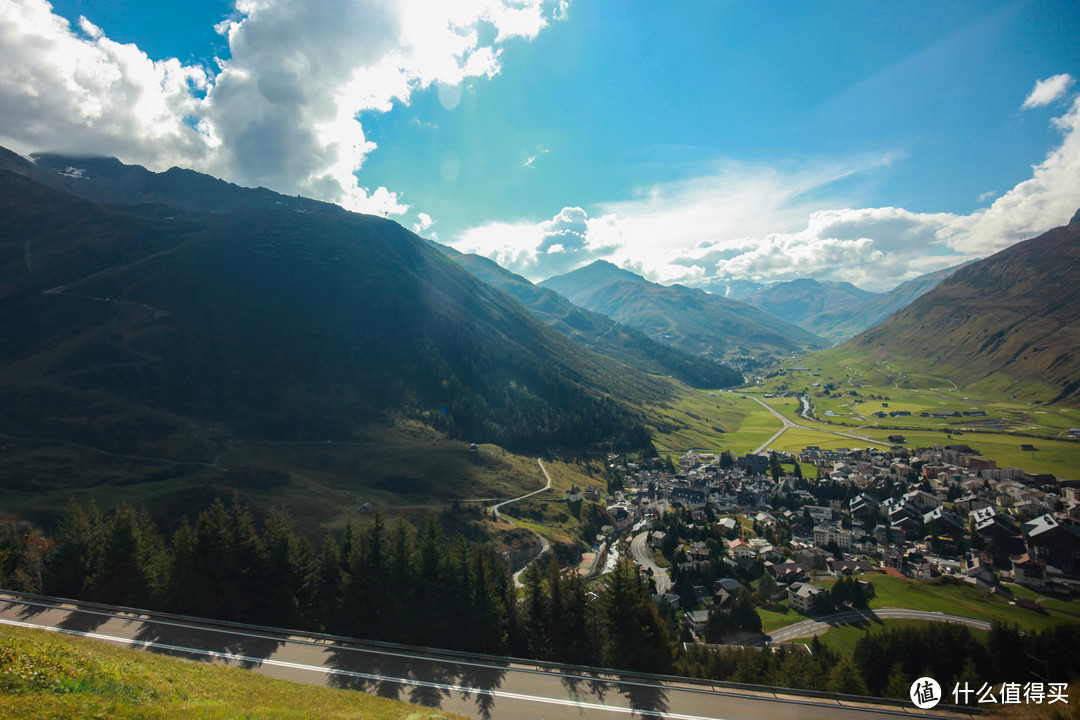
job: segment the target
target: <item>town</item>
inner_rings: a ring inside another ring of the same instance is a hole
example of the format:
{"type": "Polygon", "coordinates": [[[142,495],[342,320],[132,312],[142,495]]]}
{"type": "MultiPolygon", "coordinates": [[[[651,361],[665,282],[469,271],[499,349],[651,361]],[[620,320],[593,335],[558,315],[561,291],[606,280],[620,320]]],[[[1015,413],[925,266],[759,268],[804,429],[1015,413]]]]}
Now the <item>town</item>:
{"type": "MultiPolygon", "coordinates": [[[[676,460],[659,458],[635,462],[613,455],[608,460],[613,484],[607,507],[612,523],[601,530],[607,541],[633,535],[636,561],[655,586],[654,601],[683,611],[684,639],[703,640],[711,609],[732,608],[741,590],[755,583],[757,604],[786,601],[787,609],[810,616],[834,610],[836,594],[815,580],[873,573],[920,579],[948,576],[1013,600],[1008,583],[1069,595],[1080,583],[1080,482],[1001,467],[964,444],[911,449],[897,443],[888,450],[805,447],[800,453],[746,454],[688,452],[676,460]],[[814,467],[814,477],[803,477],[806,466],[814,467]]],[[[729,626],[723,641],[760,642],[764,635],[729,626]]],[[[567,500],[602,499],[597,491],[572,488],[567,500]]],[[[1014,603],[1039,609],[1032,599],[1017,597],[1014,603]]],[[[848,604],[863,608],[868,597],[854,597],[848,604]]],[[[852,585],[872,594],[869,582],[852,585]]]]}

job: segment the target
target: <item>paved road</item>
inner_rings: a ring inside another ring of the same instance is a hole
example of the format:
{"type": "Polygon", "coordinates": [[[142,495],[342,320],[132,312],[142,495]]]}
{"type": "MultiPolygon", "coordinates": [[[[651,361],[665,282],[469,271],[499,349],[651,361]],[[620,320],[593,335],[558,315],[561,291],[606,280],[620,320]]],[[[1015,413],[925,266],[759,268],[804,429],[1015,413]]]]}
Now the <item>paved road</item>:
{"type": "Polygon", "coordinates": [[[872,622],[876,620],[895,619],[926,620],[957,623],[983,630],[989,630],[992,624],[988,621],[931,611],[914,610],[899,608],[884,608],[875,610],[859,611],[855,610],[836,613],[818,618],[805,620],[779,629],[771,633],[771,641],[776,642],[787,642],[794,639],[810,637],[821,634],[835,627],[868,620],[872,622]]]}
{"type": "Polygon", "coordinates": [[[552,720],[634,716],[680,720],[869,720],[898,710],[866,707],[825,698],[811,699],[768,689],[715,689],[705,685],[623,677],[578,669],[555,670],[492,658],[465,657],[416,648],[392,647],[255,628],[230,628],[191,619],[116,610],[41,599],[31,601],[0,593],[0,624],[45,627],[156,652],[240,666],[286,680],[358,690],[433,707],[479,719],[552,720]]]}
{"type": "Polygon", "coordinates": [[[882,443],[871,438],[859,435],[837,431],[813,428],[793,422],[774,408],[770,406],[761,399],[753,396],[746,395],[756,401],[772,413],[782,424],[782,428],[764,443],[753,451],[753,454],[758,454],[769,448],[784,432],[791,428],[798,428],[845,437],[877,445],[882,445],[882,443]]]}
{"type": "Polygon", "coordinates": [[[664,595],[673,585],[668,571],[655,564],[651,548],[645,545],[649,530],[636,535],[631,542],[631,550],[634,558],[637,563],[651,570],[656,586],[657,592],[664,595]]]}
{"type": "MultiPolygon", "coordinates": [[[[552,484],[552,480],[541,459],[538,458],[537,461],[542,472],[546,479],[546,483],[544,487],[540,489],[512,499],[503,501],[491,507],[497,519],[504,519],[501,513],[501,507],[527,498],[550,489],[552,484]]],[[[550,545],[547,539],[533,530],[533,533],[539,540],[541,548],[537,555],[526,563],[526,564],[513,574],[513,579],[516,586],[521,587],[523,586],[520,579],[521,574],[527,569],[529,565],[545,555],[550,551],[550,545]]],[[[513,523],[513,521],[508,519],[507,521],[513,523]]]]}

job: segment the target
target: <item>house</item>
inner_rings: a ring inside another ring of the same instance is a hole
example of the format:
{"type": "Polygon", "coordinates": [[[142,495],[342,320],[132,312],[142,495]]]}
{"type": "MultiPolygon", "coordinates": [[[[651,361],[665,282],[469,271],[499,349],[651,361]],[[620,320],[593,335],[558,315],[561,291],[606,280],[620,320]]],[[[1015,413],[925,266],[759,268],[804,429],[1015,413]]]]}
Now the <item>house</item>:
{"type": "Polygon", "coordinates": [[[659,594],[653,595],[652,600],[654,604],[659,604],[662,600],[667,602],[673,609],[678,610],[681,606],[681,598],[678,594],[672,593],[665,594],[659,594]]]}
{"type": "Polygon", "coordinates": [[[827,562],[827,567],[831,574],[837,577],[861,574],[874,571],[875,567],[867,560],[833,560],[827,562]]]}
{"type": "Polygon", "coordinates": [[[1060,570],[1067,575],[1074,575],[1080,573],[1080,531],[1074,526],[1059,521],[1054,515],[1047,514],[1023,524],[1022,529],[1029,556],[1037,560],[1060,570]]]}
{"type": "Polygon", "coordinates": [[[989,506],[989,502],[978,496],[973,494],[969,494],[954,501],[954,507],[956,511],[970,514],[973,511],[981,509],[989,506]]]}
{"type": "Polygon", "coordinates": [[[1015,523],[1012,518],[999,512],[993,507],[988,507],[969,512],[969,520],[974,531],[979,534],[989,539],[1001,541],[1006,541],[1016,537],[1018,533],[1015,523]]]}
{"type": "Polygon", "coordinates": [[[774,578],[779,583],[791,583],[809,578],[810,569],[806,564],[795,562],[785,562],[766,565],[766,572],[774,578]]]}
{"type": "Polygon", "coordinates": [[[738,560],[752,560],[756,558],[756,553],[750,545],[740,539],[728,542],[728,550],[732,557],[738,560]]]}
{"type": "Polygon", "coordinates": [[[688,559],[693,562],[701,562],[708,561],[711,557],[711,549],[703,542],[699,541],[693,543],[686,547],[686,554],[688,559]]]}
{"type": "Polygon", "coordinates": [[[876,500],[865,493],[861,493],[853,498],[849,501],[849,510],[852,516],[866,519],[869,515],[871,511],[879,506],[876,500]]]}
{"type": "Polygon", "coordinates": [[[963,574],[972,580],[977,584],[985,588],[990,588],[995,586],[995,578],[992,560],[988,554],[981,553],[976,555],[967,562],[963,570],[963,574]]]}
{"type": "Polygon", "coordinates": [[[789,608],[803,614],[809,615],[813,613],[816,599],[823,594],[829,593],[825,588],[814,586],[807,583],[794,583],[787,588],[789,604],[789,608]]]}
{"type": "Polygon", "coordinates": [[[713,586],[714,592],[719,592],[720,590],[724,590],[734,596],[742,589],[742,585],[736,578],[721,578],[714,581],[713,586]]]}
{"type": "Polygon", "coordinates": [[[721,518],[718,522],[718,527],[721,533],[724,534],[737,530],[739,526],[738,521],[732,518],[721,518]]]}
{"type": "Polygon", "coordinates": [[[958,537],[963,535],[965,528],[963,521],[956,514],[945,511],[943,507],[938,507],[926,513],[923,517],[923,522],[928,531],[936,535],[946,535],[958,537]]]}
{"type": "Polygon", "coordinates": [[[1014,581],[1025,586],[1043,588],[1047,583],[1046,565],[1034,559],[1028,554],[1023,555],[1012,559],[1012,564],[1014,581]]]}
{"type": "Polygon", "coordinates": [[[708,620],[708,610],[697,610],[688,612],[684,615],[684,620],[689,627],[696,633],[700,635],[705,630],[708,620]]]}

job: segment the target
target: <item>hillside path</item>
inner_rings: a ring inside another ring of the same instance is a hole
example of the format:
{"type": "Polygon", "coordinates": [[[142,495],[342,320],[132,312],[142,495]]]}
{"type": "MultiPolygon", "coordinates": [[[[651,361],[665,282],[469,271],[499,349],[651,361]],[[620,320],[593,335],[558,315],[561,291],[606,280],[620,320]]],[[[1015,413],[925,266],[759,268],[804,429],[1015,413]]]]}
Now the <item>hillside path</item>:
{"type": "MultiPolygon", "coordinates": [[[[546,485],[540,489],[512,499],[503,501],[491,507],[497,519],[504,520],[500,509],[504,506],[527,498],[550,489],[552,484],[552,480],[541,459],[537,458],[538,464],[546,479],[546,485]]],[[[531,531],[539,539],[541,546],[540,552],[515,573],[513,577],[516,586],[523,587],[519,577],[531,564],[550,551],[550,545],[547,539],[535,531],[531,531]]],[[[508,523],[515,524],[512,519],[505,518],[508,523]]]]}

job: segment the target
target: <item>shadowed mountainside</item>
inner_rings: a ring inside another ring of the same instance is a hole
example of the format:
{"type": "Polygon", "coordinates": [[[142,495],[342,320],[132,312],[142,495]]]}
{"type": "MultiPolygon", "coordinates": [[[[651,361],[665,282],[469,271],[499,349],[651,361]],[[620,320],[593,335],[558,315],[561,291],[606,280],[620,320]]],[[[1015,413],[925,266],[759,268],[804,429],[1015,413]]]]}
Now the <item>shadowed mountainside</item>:
{"type": "MultiPolygon", "coordinates": [[[[97,177],[94,163],[50,157],[51,170],[7,154],[4,166],[30,165],[33,171],[0,173],[0,429],[14,434],[92,442],[130,453],[149,437],[165,437],[201,425],[227,434],[275,439],[343,439],[396,413],[417,418],[456,437],[524,449],[580,445],[610,437],[614,426],[623,442],[639,448],[649,437],[631,405],[664,394],[664,385],[587,350],[541,324],[507,295],[485,284],[396,223],[322,203],[267,199],[266,190],[250,191],[184,170],[184,187],[153,195],[158,204],[190,191],[194,210],[171,205],[106,205],[79,199],[33,179],[51,171],[105,198],[110,177],[97,177]],[[221,193],[240,199],[240,208],[222,209],[221,193]]],[[[144,197],[137,178],[152,186],[164,175],[97,160],[119,179],[121,201],[144,197]]]]}

